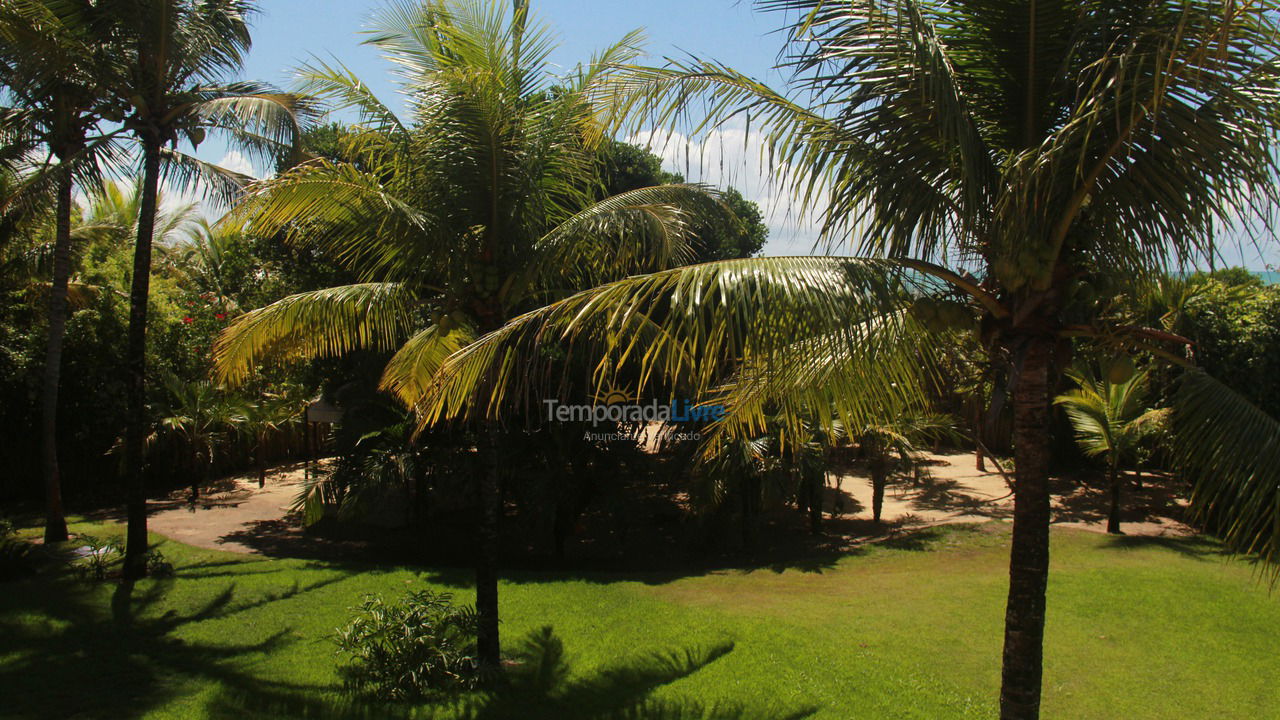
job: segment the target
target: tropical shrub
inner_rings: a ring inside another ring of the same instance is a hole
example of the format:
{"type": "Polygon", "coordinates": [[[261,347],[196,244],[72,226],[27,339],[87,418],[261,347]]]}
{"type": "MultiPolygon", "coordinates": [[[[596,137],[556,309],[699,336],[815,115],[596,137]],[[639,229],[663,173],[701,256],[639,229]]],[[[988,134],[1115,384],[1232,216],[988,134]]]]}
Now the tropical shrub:
{"type": "Polygon", "coordinates": [[[152,549],[146,553],[146,560],[147,576],[154,578],[163,578],[172,577],[175,573],[172,563],[168,561],[164,554],[159,549],[152,549]]]}
{"type": "Polygon", "coordinates": [[[121,551],[121,545],[117,539],[103,539],[90,535],[78,535],[77,540],[81,545],[80,551],[84,555],[76,561],[75,568],[82,578],[100,581],[106,579],[112,565],[118,558],[121,551]]]}
{"type": "Polygon", "coordinates": [[[35,564],[34,545],[11,537],[4,537],[0,534],[0,582],[26,577],[35,573],[35,564]]]}
{"type": "Polygon", "coordinates": [[[1256,282],[1230,282],[1231,276],[1214,274],[1205,279],[1198,292],[1186,305],[1182,329],[1195,344],[1196,360],[1208,371],[1272,416],[1280,416],[1280,286],[1262,286],[1255,276],[1249,276],[1256,282]]]}
{"type": "Polygon", "coordinates": [[[33,546],[14,537],[16,533],[16,528],[12,522],[4,517],[0,517],[0,582],[27,576],[34,573],[34,563],[33,546]]]}
{"type": "Polygon", "coordinates": [[[335,639],[340,652],[351,656],[339,669],[348,690],[361,695],[390,700],[411,700],[474,687],[477,680],[476,642],[477,622],[474,609],[468,606],[455,606],[449,594],[410,590],[399,602],[389,603],[379,596],[367,596],[348,625],[338,630],[335,639]]]}

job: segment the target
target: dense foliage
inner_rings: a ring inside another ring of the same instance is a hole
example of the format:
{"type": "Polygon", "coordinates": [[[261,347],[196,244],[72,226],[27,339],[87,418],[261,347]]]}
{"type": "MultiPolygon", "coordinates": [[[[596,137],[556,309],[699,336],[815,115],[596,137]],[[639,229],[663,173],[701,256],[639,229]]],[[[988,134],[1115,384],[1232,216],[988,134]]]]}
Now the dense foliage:
{"type": "Polygon", "coordinates": [[[1195,290],[1183,308],[1178,330],[1193,341],[1196,360],[1210,374],[1224,381],[1273,417],[1280,417],[1280,286],[1263,285],[1258,276],[1250,273],[1232,272],[1195,276],[1189,279],[1195,290]]]}
{"type": "Polygon", "coordinates": [[[388,602],[380,596],[368,596],[356,609],[352,620],[336,632],[335,640],[339,651],[349,657],[339,669],[347,687],[356,693],[387,700],[417,700],[446,692],[474,687],[478,673],[476,654],[476,618],[474,609],[454,605],[450,594],[420,590],[407,592],[398,602],[388,602]]]}

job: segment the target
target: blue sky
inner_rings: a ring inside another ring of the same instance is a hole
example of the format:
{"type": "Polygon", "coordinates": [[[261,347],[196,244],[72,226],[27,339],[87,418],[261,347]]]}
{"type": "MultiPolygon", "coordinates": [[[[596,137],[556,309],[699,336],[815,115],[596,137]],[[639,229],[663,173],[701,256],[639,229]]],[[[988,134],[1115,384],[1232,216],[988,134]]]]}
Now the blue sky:
{"type": "MultiPolygon", "coordinates": [[[[652,0],[648,2],[533,0],[533,13],[550,28],[559,45],[550,58],[555,69],[567,70],[634,29],[644,30],[650,62],[659,63],[664,56],[681,56],[691,53],[725,62],[742,71],[780,86],[783,76],[773,68],[782,41],[776,31],[783,23],[781,14],[755,11],[750,0],[652,0]]],[[[253,24],[254,45],[245,67],[244,77],[289,86],[290,69],[314,56],[327,61],[337,58],[371,86],[383,100],[400,108],[388,66],[371,47],[361,45],[361,32],[370,14],[383,5],[382,0],[264,0],[253,24]]],[[[715,185],[732,184],[766,209],[771,232],[767,254],[809,253],[814,234],[794,218],[788,200],[766,185],[754,145],[748,145],[742,132],[731,129],[705,139],[706,148],[693,150],[694,166],[688,166],[682,138],[652,148],[666,159],[668,168],[715,185]]],[[[242,171],[260,173],[244,158],[227,153],[225,145],[212,139],[199,152],[202,157],[242,171]]]]}
{"type": "MultiPolygon", "coordinates": [[[[781,23],[779,14],[753,11],[750,1],[720,0],[654,0],[635,2],[620,0],[533,0],[533,12],[551,27],[560,44],[551,61],[567,69],[634,29],[644,29],[650,41],[645,45],[656,56],[687,51],[710,56],[761,78],[769,73],[781,41],[769,36],[781,23]]],[[[338,57],[376,88],[388,89],[386,68],[373,49],[361,46],[359,32],[369,14],[384,4],[379,0],[263,0],[261,13],[254,22],[254,47],[246,68],[246,76],[269,81],[284,81],[284,70],[313,55],[338,57]]]]}
{"type": "MultiPolygon", "coordinates": [[[[650,60],[657,63],[664,56],[694,54],[718,60],[779,87],[784,79],[773,67],[782,42],[776,31],[785,19],[777,13],[764,13],[754,9],[751,0],[533,0],[534,14],[549,26],[560,43],[550,60],[566,70],[635,28],[645,30],[650,60]]],[[[313,56],[340,59],[389,103],[396,102],[389,67],[371,47],[361,45],[360,33],[370,13],[383,5],[383,0],[261,0],[262,13],[254,20],[254,45],[244,73],[247,78],[289,85],[289,69],[313,56]]],[[[806,253],[812,248],[814,233],[796,218],[790,199],[769,185],[758,156],[758,147],[738,128],[731,128],[694,144],[693,158],[702,157],[701,171],[685,164],[684,138],[653,148],[671,169],[715,185],[732,184],[763,206],[772,235],[765,252],[772,255],[806,253]]],[[[1227,262],[1261,269],[1264,265],[1280,263],[1273,241],[1262,258],[1255,249],[1225,252],[1227,262]]],[[[245,159],[227,154],[224,146],[211,140],[199,153],[207,159],[247,172],[252,169],[245,159]]]]}

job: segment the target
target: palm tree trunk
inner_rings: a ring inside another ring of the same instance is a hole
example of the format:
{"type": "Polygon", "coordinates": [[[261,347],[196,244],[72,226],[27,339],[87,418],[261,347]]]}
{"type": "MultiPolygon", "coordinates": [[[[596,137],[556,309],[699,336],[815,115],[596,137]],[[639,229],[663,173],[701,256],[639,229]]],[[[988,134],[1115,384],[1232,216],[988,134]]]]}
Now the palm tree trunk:
{"type": "Polygon", "coordinates": [[[45,544],[64,542],[69,539],[62,500],[57,448],[57,415],[62,351],[67,317],[67,299],[71,260],[71,238],[70,219],[72,200],[72,175],[66,172],[58,179],[53,274],[49,305],[48,332],[42,402],[42,466],[46,500],[46,516],[44,539],[45,544]]]}
{"type": "Polygon", "coordinates": [[[199,487],[201,483],[201,478],[207,479],[209,475],[209,462],[203,462],[198,454],[196,457],[197,471],[191,474],[190,501],[193,505],[199,498],[199,487]]]}
{"type": "Polygon", "coordinates": [[[1026,342],[1014,394],[1014,429],[1016,470],[1015,501],[1010,563],[1010,582],[1007,602],[1000,707],[1002,720],[1034,720],[1038,718],[1041,694],[1043,642],[1049,557],[1050,496],[1048,488],[1050,399],[1049,371],[1053,350],[1053,341],[1046,337],[1033,337],[1026,342]]]}
{"type": "Polygon", "coordinates": [[[156,214],[161,150],[159,135],[152,133],[143,137],[144,172],[130,293],[130,317],[127,348],[127,398],[128,410],[125,449],[125,470],[127,478],[127,511],[128,521],[124,573],[125,579],[136,579],[146,574],[145,557],[148,545],[145,479],[143,475],[143,446],[147,421],[145,401],[146,351],[146,332],[153,233],[156,214]]]}
{"type": "Polygon", "coordinates": [[[742,481],[742,515],[741,529],[743,549],[748,553],[754,553],[758,546],[757,518],[758,514],[758,501],[760,494],[760,482],[755,474],[751,473],[742,481]]]}
{"type": "Polygon", "coordinates": [[[266,452],[266,445],[267,439],[265,434],[260,434],[258,438],[258,443],[255,452],[255,458],[258,470],[259,489],[265,488],[265,480],[267,471],[266,452]]]}
{"type": "Polygon", "coordinates": [[[809,494],[808,504],[810,532],[818,536],[822,531],[822,509],[823,491],[825,486],[824,475],[809,471],[808,476],[809,494]]]}
{"type": "Polygon", "coordinates": [[[877,461],[873,461],[873,466],[871,470],[871,476],[873,493],[872,500],[873,520],[877,523],[881,522],[884,497],[887,482],[886,473],[882,465],[877,461]]]}
{"type": "Polygon", "coordinates": [[[873,520],[877,523],[881,523],[884,496],[886,488],[889,466],[885,451],[874,435],[870,435],[864,441],[869,452],[869,469],[872,485],[872,502],[873,520]]]}
{"type": "Polygon", "coordinates": [[[1110,504],[1107,528],[1107,532],[1111,534],[1121,534],[1120,517],[1121,491],[1121,478],[1116,464],[1112,463],[1109,469],[1110,504]]]}
{"type": "Polygon", "coordinates": [[[974,405],[973,416],[973,429],[976,448],[975,447],[976,470],[980,472],[986,472],[985,463],[984,445],[982,441],[982,409],[981,402],[975,398],[974,405]]]}
{"type": "Polygon", "coordinates": [[[481,508],[481,520],[478,530],[476,573],[476,608],[478,617],[477,640],[478,657],[480,664],[491,669],[499,669],[501,660],[499,625],[498,580],[498,562],[502,505],[499,474],[500,470],[499,448],[496,428],[489,426],[485,431],[487,442],[487,466],[481,476],[479,486],[479,501],[481,508]]]}

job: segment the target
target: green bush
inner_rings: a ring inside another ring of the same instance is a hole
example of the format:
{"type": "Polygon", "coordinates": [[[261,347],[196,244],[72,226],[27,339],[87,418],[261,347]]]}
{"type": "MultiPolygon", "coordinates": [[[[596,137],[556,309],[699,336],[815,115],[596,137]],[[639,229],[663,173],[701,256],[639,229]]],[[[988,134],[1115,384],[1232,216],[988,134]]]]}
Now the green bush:
{"type": "Polygon", "coordinates": [[[0,536],[0,582],[7,581],[30,576],[36,574],[36,557],[33,545],[15,538],[0,536]]]}
{"type": "Polygon", "coordinates": [[[339,669],[348,690],[361,695],[388,700],[412,700],[475,687],[478,677],[476,655],[476,617],[473,607],[453,605],[449,594],[410,590],[398,603],[388,603],[379,596],[367,596],[348,625],[338,630],[335,640],[340,652],[351,656],[339,669]]]}
{"type": "Polygon", "coordinates": [[[114,539],[103,540],[91,535],[77,535],[77,541],[82,544],[82,549],[86,550],[85,554],[76,561],[75,568],[83,578],[101,581],[106,579],[111,566],[117,559],[122,549],[118,541],[114,539]]]}
{"type": "Polygon", "coordinates": [[[161,551],[157,549],[153,549],[148,551],[145,557],[146,563],[146,571],[148,576],[154,578],[169,578],[174,576],[175,570],[172,564],[167,559],[161,551]]]}

